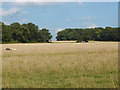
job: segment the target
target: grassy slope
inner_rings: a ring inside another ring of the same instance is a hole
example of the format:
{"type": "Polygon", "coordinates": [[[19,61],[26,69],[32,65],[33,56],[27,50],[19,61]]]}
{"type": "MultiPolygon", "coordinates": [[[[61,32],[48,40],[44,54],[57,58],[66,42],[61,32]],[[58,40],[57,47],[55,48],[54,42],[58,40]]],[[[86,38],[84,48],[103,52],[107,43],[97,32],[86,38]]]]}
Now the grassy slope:
{"type": "Polygon", "coordinates": [[[8,87],[15,88],[28,88],[26,87],[39,88],[88,88],[86,87],[93,88],[110,88],[118,87],[118,48],[118,44],[114,42],[114,43],[105,42],[103,43],[98,43],[97,45],[94,43],[61,43],[51,44],[53,43],[45,44],[18,44],[13,44],[9,45],[5,44],[4,43],[3,48],[6,47],[16,48],[18,50],[14,51],[7,51],[3,50],[3,86],[4,88],[8,87]]]}

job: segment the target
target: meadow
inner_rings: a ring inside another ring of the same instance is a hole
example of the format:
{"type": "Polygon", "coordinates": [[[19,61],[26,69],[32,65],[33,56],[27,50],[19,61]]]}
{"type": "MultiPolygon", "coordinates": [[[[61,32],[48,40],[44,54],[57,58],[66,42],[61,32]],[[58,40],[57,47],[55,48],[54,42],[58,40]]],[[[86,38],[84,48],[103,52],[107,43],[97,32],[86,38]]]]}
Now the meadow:
{"type": "Polygon", "coordinates": [[[39,43],[33,44],[35,43],[27,44],[3,44],[2,47],[2,87],[5,88],[114,88],[118,87],[118,43],[116,42],[100,42],[94,43],[90,42],[92,43],[39,43]],[[3,49],[6,47],[13,48],[17,49],[14,51],[8,51],[3,49]]]}

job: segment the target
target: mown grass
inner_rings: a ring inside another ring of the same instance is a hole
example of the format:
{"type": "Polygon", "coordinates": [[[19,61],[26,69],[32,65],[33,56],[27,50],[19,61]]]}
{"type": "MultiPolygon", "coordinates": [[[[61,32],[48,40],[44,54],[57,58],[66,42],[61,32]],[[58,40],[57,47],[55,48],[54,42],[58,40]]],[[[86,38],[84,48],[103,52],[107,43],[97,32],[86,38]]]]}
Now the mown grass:
{"type": "Polygon", "coordinates": [[[114,88],[118,87],[118,43],[114,42],[106,42],[102,43],[97,43],[99,44],[91,43],[61,43],[51,44],[53,43],[45,44],[16,44],[4,44],[2,48],[7,47],[15,48],[18,50],[14,51],[5,51],[3,48],[3,64],[2,62],[3,68],[2,73],[3,83],[2,81],[3,88],[114,88]]]}

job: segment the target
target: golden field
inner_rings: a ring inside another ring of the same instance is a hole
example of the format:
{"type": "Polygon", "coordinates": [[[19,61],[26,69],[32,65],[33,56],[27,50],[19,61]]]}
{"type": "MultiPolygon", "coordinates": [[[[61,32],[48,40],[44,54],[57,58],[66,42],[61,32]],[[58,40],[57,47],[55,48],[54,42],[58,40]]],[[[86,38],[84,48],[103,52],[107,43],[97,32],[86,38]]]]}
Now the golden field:
{"type": "Polygon", "coordinates": [[[118,43],[116,42],[98,42],[96,43],[41,43],[33,44],[35,43],[27,44],[3,44],[2,47],[2,87],[5,88],[114,88],[118,87],[118,43]],[[13,51],[8,51],[3,49],[6,47],[13,48],[17,49],[13,51]]]}

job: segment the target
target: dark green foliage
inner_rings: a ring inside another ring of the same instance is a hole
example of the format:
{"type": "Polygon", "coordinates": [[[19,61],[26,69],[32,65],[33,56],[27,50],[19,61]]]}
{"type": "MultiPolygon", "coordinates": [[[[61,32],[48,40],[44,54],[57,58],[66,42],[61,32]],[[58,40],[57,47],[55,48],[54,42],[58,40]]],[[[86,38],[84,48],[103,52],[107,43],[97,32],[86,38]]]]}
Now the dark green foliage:
{"type": "Polygon", "coordinates": [[[17,22],[14,22],[16,23],[12,23],[11,25],[4,25],[6,24],[2,23],[2,42],[5,43],[14,43],[12,42],[21,43],[36,42],[49,42],[52,37],[52,36],[49,32],[49,30],[45,29],[39,30],[38,26],[34,25],[36,24],[30,23],[21,25],[17,22]]]}
{"type": "Polygon", "coordinates": [[[6,25],[3,23],[2,24],[2,34],[3,32],[2,37],[2,41],[7,43],[12,41],[12,32],[10,28],[10,26],[6,25]]]}
{"type": "Polygon", "coordinates": [[[57,33],[57,38],[56,36],[57,41],[60,41],[65,40],[63,41],[68,40],[77,40],[77,42],[88,42],[88,40],[103,41],[120,41],[120,40],[119,36],[118,38],[119,28],[105,27],[107,28],[96,27],[98,28],[92,28],[78,29],[66,29],[57,33]]]}
{"type": "Polygon", "coordinates": [[[40,30],[38,34],[40,36],[38,37],[42,37],[40,38],[39,38],[38,42],[49,42],[49,41],[52,37],[52,36],[48,31],[50,30],[45,29],[41,29],[43,30],[40,30]]]}
{"type": "Polygon", "coordinates": [[[38,38],[38,26],[36,26],[36,25],[32,23],[27,23],[29,24],[23,24],[23,26],[27,27],[29,29],[30,33],[30,35],[29,40],[35,42],[39,41],[37,40],[38,38]]]}

